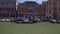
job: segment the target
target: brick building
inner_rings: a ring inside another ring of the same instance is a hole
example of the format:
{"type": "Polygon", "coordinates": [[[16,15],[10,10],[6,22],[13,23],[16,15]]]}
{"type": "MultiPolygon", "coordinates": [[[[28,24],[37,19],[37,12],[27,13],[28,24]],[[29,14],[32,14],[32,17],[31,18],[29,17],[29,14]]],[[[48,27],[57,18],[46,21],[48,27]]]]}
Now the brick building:
{"type": "Polygon", "coordinates": [[[0,0],[0,18],[15,18],[16,10],[16,0],[0,0]]]}
{"type": "Polygon", "coordinates": [[[49,19],[53,18],[51,19],[60,19],[59,16],[60,18],[60,0],[47,0],[49,1],[44,1],[43,3],[45,10],[45,18],[49,19]]]}
{"type": "Polygon", "coordinates": [[[48,12],[48,8],[45,6],[49,6],[47,5],[48,1],[43,1],[42,4],[44,11],[44,19],[47,20],[49,15],[47,14],[50,14],[46,12],[48,12]]]}
{"type": "Polygon", "coordinates": [[[30,18],[34,17],[41,18],[44,13],[43,13],[42,9],[42,5],[37,3],[34,1],[27,1],[23,3],[19,3],[18,6],[18,13],[20,16],[29,17],[27,18],[32,17],[30,18]]]}

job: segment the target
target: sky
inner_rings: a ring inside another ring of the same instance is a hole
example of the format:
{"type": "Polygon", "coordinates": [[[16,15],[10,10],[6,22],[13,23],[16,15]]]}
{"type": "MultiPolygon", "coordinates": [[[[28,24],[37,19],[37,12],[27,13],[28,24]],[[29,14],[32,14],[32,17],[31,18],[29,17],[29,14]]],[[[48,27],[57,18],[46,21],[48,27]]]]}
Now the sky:
{"type": "Polygon", "coordinates": [[[45,0],[18,0],[19,3],[22,3],[26,1],[35,1],[40,4],[42,4],[42,1],[47,1],[45,0]]]}

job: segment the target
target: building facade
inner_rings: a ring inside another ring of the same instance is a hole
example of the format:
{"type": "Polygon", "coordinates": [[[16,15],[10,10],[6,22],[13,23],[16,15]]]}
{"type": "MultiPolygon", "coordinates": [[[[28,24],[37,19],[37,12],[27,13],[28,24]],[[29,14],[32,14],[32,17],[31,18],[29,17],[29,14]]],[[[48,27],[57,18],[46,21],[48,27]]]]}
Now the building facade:
{"type": "Polygon", "coordinates": [[[18,0],[0,0],[0,18],[15,18],[16,10],[16,1],[18,0]]]}
{"type": "Polygon", "coordinates": [[[42,9],[42,5],[39,4],[33,1],[27,1],[23,3],[19,3],[18,6],[18,14],[19,12],[20,16],[29,17],[27,18],[31,17],[34,18],[32,17],[37,17],[41,18],[43,14],[42,9]]]}
{"type": "MultiPolygon", "coordinates": [[[[48,1],[43,1],[42,4],[44,8],[43,7],[44,11],[44,19],[47,20],[48,20],[49,16],[49,13],[47,5],[48,6],[47,2],[48,4],[48,1]]],[[[50,15],[51,15],[51,14],[50,13],[50,15]]]]}
{"type": "Polygon", "coordinates": [[[45,17],[48,19],[60,19],[60,0],[47,0],[49,1],[44,1],[43,3],[45,10],[45,17]]]}

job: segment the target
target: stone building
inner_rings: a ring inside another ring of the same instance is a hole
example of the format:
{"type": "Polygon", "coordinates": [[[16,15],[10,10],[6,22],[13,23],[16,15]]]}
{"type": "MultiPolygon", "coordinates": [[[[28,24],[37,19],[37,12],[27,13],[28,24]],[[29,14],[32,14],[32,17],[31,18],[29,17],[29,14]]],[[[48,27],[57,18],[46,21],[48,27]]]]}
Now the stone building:
{"type": "Polygon", "coordinates": [[[0,0],[0,18],[10,18],[8,19],[12,18],[15,18],[16,10],[16,1],[18,0],[0,0]]]}
{"type": "Polygon", "coordinates": [[[47,0],[49,1],[45,1],[44,0],[43,5],[45,9],[45,17],[48,19],[60,19],[60,0],[47,0]]]}
{"type": "Polygon", "coordinates": [[[18,12],[20,15],[21,16],[28,17],[29,19],[29,17],[33,18],[34,17],[41,18],[43,14],[42,9],[42,5],[37,3],[34,1],[27,1],[23,3],[19,3],[18,6],[18,12]]]}

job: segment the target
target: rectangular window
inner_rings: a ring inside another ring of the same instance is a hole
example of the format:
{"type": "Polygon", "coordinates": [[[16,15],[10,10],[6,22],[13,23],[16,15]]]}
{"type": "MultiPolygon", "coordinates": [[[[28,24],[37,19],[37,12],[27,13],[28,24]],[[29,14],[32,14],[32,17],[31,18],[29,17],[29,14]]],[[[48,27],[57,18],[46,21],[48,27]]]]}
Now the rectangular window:
{"type": "Polygon", "coordinates": [[[57,10],[57,6],[53,6],[53,10],[57,10]]]}
{"type": "Polygon", "coordinates": [[[51,11],[49,11],[49,14],[51,14],[51,11]]]}
{"type": "Polygon", "coordinates": [[[53,5],[57,5],[57,2],[53,2],[53,5]]]}
{"type": "Polygon", "coordinates": [[[48,6],[45,6],[46,11],[48,8],[48,6]]]}
{"type": "Polygon", "coordinates": [[[51,5],[51,2],[49,2],[49,5],[51,5]]]}
{"type": "Polygon", "coordinates": [[[1,1],[0,3],[0,7],[2,5],[1,1]]]}
{"type": "Polygon", "coordinates": [[[0,9],[1,11],[1,7],[0,9]]]}

